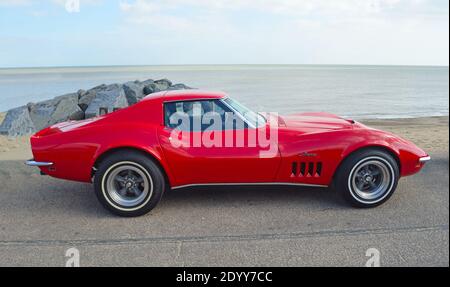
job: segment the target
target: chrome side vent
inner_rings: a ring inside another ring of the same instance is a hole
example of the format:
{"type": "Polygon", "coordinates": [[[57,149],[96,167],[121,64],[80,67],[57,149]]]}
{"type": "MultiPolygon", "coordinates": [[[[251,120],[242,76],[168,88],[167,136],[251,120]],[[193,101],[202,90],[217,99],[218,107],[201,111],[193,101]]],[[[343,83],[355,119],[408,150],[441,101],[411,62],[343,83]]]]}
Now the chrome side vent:
{"type": "Polygon", "coordinates": [[[301,165],[300,172],[300,176],[305,176],[306,174],[306,163],[302,162],[301,165]]]}
{"type": "Polygon", "coordinates": [[[316,174],[319,178],[321,176],[322,172],[322,164],[323,166],[322,162],[318,162],[316,168],[316,174]]]}
{"type": "Polygon", "coordinates": [[[313,176],[314,174],[314,168],[315,164],[311,162],[310,164],[309,162],[308,172],[307,176],[313,176]]]}
{"type": "Polygon", "coordinates": [[[298,163],[297,162],[293,162],[292,165],[292,174],[290,175],[294,176],[297,176],[298,163]]]}
{"type": "Polygon", "coordinates": [[[323,163],[321,162],[293,162],[292,165],[291,177],[319,177],[322,175],[323,167],[323,163]]]}

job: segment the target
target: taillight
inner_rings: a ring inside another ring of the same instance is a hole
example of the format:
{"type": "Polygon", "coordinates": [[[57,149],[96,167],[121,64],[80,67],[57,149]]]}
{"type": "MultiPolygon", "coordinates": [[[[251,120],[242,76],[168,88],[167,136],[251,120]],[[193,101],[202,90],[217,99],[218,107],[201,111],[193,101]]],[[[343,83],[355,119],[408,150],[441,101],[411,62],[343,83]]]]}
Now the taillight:
{"type": "Polygon", "coordinates": [[[42,137],[47,136],[58,133],[60,130],[57,128],[52,127],[48,127],[40,131],[35,134],[36,137],[42,137]]]}

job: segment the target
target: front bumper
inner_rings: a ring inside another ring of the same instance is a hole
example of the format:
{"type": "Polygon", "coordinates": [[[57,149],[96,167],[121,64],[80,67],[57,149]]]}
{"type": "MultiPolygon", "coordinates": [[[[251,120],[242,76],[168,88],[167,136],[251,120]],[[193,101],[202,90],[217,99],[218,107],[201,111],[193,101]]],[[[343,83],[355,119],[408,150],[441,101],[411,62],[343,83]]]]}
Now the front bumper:
{"type": "Polygon", "coordinates": [[[53,166],[53,163],[51,162],[39,162],[32,160],[28,160],[30,161],[26,161],[25,164],[32,167],[46,167],[53,166]]]}

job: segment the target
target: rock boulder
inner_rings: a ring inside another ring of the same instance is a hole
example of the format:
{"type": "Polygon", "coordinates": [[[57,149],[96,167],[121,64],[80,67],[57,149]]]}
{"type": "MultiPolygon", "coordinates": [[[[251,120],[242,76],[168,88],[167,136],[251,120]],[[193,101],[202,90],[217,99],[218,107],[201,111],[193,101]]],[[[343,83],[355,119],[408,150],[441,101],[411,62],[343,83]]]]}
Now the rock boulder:
{"type": "Polygon", "coordinates": [[[0,134],[11,136],[18,136],[32,133],[45,128],[54,124],[70,120],[80,120],[97,116],[102,112],[109,113],[136,103],[143,99],[146,95],[166,90],[192,89],[183,84],[179,84],[173,85],[171,81],[166,79],[156,80],[149,79],[144,81],[134,81],[123,84],[100,85],[88,90],[79,90],[78,92],[57,97],[53,99],[37,103],[31,103],[25,106],[10,110],[7,114],[3,122],[0,126],[0,134]]]}
{"type": "Polygon", "coordinates": [[[28,108],[31,120],[33,121],[34,125],[37,130],[40,130],[48,126],[51,115],[52,115],[56,108],[56,106],[59,101],[60,100],[54,99],[50,100],[49,100],[37,103],[32,103],[28,104],[28,108]]]}
{"type": "Polygon", "coordinates": [[[0,135],[6,135],[12,137],[23,135],[30,134],[36,131],[36,129],[31,119],[28,108],[27,106],[23,106],[8,111],[4,120],[0,126],[0,135]]]}
{"type": "Polygon", "coordinates": [[[154,82],[154,83],[159,90],[162,91],[169,89],[172,85],[172,82],[170,80],[166,79],[162,79],[154,82]]]}
{"type": "Polygon", "coordinates": [[[144,92],[145,84],[139,81],[135,81],[133,82],[128,82],[123,85],[123,88],[129,105],[133,105],[140,101],[145,96],[144,92]]]}
{"type": "Polygon", "coordinates": [[[35,104],[29,104],[28,107],[31,119],[33,122],[36,129],[40,130],[51,125],[69,120],[79,120],[84,118],[84,113],[82,109],[78,106],[78,93],[74,93],[57,97],[51,100],[46,101],[35,104]]]}
{"type": "Polygon", "coordinates": [[[176,84],[171,86],[167,89],[170,90],[188,90],[193,88],[187,86],[184,84],[176,84]]]}
{"type": "Polygon", "coordinates": [[[119,109],[127,107],[128,103],[123,87],[118,85],[114,85],[105,90],[97,92],[95,97],[92,101],[88,107],[85,112],[85,119],[95,117],[100,115],[100,110],[103,109],[107,110],[107,113],[113,112],[115,109],[119,109]]]}
{"type": "Polygon", "coordinates": [[[56,104],[55,109],[51,116],[49,120],[48,125],[52,125],[58,123],[70,120],[81,120],[85,118],[84,112],[78,104],[78,95],[76,92],[75,94],[71,94],[60,97],[60,101],[56,104]]]}
{"type": "Polygon", "coordinates": [[[108,86],[104,84],[103,85],[97,86],[87,91],[80,90],[78,93],[79,93],[79,103],[78,103],[80,107],[83,111],[87,111],[86,110],[91,103],[92,101],[95,97],[97,93],[97,92],[107,90],[108,88],[108,86]]]}

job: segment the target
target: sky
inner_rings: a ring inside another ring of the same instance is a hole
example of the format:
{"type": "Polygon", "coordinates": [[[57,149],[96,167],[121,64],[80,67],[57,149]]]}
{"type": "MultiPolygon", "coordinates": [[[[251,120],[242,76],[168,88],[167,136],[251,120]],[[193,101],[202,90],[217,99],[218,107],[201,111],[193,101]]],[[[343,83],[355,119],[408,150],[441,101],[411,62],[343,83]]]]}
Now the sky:
{"type": "Polygon", "coordinates": [[[437,65],[449,66],[449,0],[443,0],[0,0],[0,67],[88,66],[107,65],[172,65],[195,64],[312,64],[437,65]]]}

